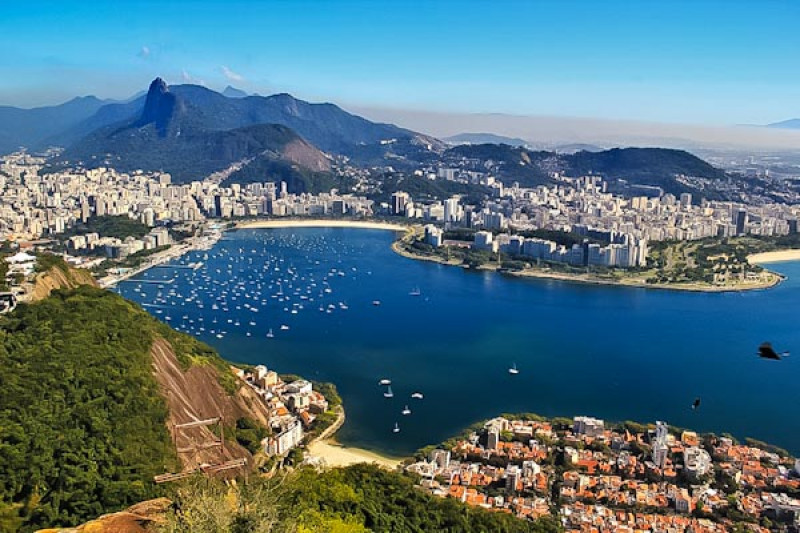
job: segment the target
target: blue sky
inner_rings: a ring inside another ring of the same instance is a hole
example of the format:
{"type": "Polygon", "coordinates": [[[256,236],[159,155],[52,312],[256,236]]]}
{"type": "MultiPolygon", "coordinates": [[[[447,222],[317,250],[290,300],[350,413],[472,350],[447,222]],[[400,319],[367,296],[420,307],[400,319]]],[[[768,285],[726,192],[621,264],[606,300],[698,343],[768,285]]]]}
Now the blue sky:
{"type": "Polygon", "coordinates": [[[49,2],[0,0],[0,103],[27,106],[55,103],[79,94],[121,98],[142,89],[158,74],[172,84],[190,80],[218,90],[229,84],[259,93],[288,92],[307,99],[350,105],[464,112],[488,112],[719,124],[771,122],[800,115],[800,2],[794,1],[553,1],[260,1],[69,1],[49,2]]]}

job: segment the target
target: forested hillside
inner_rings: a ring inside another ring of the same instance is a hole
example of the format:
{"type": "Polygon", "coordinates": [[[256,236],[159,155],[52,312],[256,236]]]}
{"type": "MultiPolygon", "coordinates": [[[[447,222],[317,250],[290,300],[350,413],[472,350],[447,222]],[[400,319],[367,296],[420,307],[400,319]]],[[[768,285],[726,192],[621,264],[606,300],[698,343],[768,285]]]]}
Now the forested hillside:
{"type": "Polygon", "coordinates": [[[212,364],[223,370],[226,363],[194,340],[170,330],[135,305],[110,292],[85,286],[69,291],[58,290],[38,303],[19,306],[15,312],[0,319],[0,531],[31,531],[38,527],[74,524],[155,496],[159,492],[152,481],[154,475],[180,468],[166,425],[169,412],[153,373],[152,345],[156,338],[165,338],[178,348],[182,364],[212,364]]]}

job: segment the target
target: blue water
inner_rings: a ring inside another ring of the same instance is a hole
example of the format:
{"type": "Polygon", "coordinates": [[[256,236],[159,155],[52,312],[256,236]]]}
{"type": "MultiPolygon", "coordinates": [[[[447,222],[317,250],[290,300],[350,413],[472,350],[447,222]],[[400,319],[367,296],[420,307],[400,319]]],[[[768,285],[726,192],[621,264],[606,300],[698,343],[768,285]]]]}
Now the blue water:
{"type": "Polygon", "coordinates": [[[550,416],[595,415],[609,420],[668,421],[672,425],[758,438],[800,453],[800,329],[797,322],[800,299],[800,262],[773,266],[789,278],[775,289],[740,293],[710,294],[585,285],[563,282],[509,278],[402,258],[389,249],[395,234],[376,230],[299,228],[243,231],[228,233],[210,252],[192,252],[178,262],[205,261],[201,270],[155,268],[120,286],[121,294],[138,302],[163,306],[146,308],[157,317],[194,334],[217,349],[226,359],[257,364],[337,385],[345,404],[348,420],[337,436],[343,443],[400,455],[454,435],[469,423],[505,412],[534,412],[550,416]],[[798,354],[778,362],[760,360],[755,355],[758,344],[770,340],[778,350],[796,350],[798,354]],[[380,378],[393,380],[394,399],[384,399],[380,378]],[[174,284],[141,284],[138,293],[136,279],[174,279],[174,284]],[[283,302],[271,297],[279,291],[276,281],[282,279],[282,292],[293,299],[283,302]],[[226,309],[210,309],[223,290],[226,309]],[[696,413],[688,407],[698,395],[703,403],[696,413]],[[408,398],[415,389],[425,393],[423,401],[408,398]],[[515,362],[521,372],[514,377],[506,370],[515,362]],[[226,330],[221,339],[208,331],[213,328],[226,330]],[[409,417],[399,413],[406,404],[414,411],[409,417]],[[330,314],[319,310],[319,306],[335,305],[330,314]],[[413,287],[420,287],[421,296],[408,295],[413,287]],[[276,338],[264,337],[270,327],[276,338]],[[397,421],[402,431],[391,432],[397,421]],[[183,300],[195,290],[193,301],[183,300]],[[315,301],[298,299],[301,293],[315,301]]]}

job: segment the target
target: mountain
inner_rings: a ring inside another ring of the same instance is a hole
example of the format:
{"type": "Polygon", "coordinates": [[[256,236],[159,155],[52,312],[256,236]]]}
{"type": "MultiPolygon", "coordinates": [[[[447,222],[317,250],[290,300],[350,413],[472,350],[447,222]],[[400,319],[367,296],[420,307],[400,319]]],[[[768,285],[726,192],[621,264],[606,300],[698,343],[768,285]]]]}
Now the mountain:
{"type": "Polygon", "coordinates": [[[784,129],[800,129],[800,119],[796,118],[795,119],[791,119],[769,124],[765,127],[771,128],[784,129]]]}
{"type": "MultiPolygon", "coordinates": [[[[31,531],[40,527],[74,524],[161,494],[163,490],[153,482],[153,476],[192,465],[196,460],[212,463],[237,457],[251,461],[252,454],[240,444],[238,431],[223,451],[218,447],[201,450],[199,458],[181,449],[216,438],[206,428],[186,430],[174,443],[167,428],[173,424],[221,415],[230,425],[261,427],[266,424],[268,413],[253,391],[234,376],[229,366],[211,348],[186,335],[175,332],[136,305],[111,292],[85,285],[69,290],[57,290],[37,303],[19,305],[13,313],[0,318],[0,380],[4,391],[0,398],[0,531],[31,531]]],[[[66,266],[54,264],[52,268],[67,276],[66,266]]],[[[71,272],[72,281],[81,278],[71,272]]]]}
{"type": "Polygon", "coordinates": [[[93,96],[75,98],[60,105],[25,109],[8,106],[0,106],[0,154],[14,151],[23,146],[39,148],[46,139],[58,133],[72,128],[95,113],[104,106],[105,102],[93,96]]]}
{"type": "Polygon", "coordinates": [[[530,144],[525,139],[508,137],[491,133],[462,133],[441,139],[449,144],[459,145],[460,144],[505,144],[515,147],[526,146],[530,144]]]}
{"type": "MultiPolygon", "coordinates": [[[[101,127],[68,148],[61,157],[62,163],[78,163],[88,166],[111,165],[126,172],[137,169],[160,170],[171,173],[178,183],[198,179],[239,163],[268,162],[281,168],[293,184],[293,189],[298,192],[304,192],[303,174],[326,173],[331,169],[329,159],[316,148],[289,128],[278,124],[260,123],[226,129],[243,122],[229,116],[225,107],[216,105],[221,101],[232,101],[218,93],[201,88],[173,91],[158,77],[150,86],[141,111],[137,117],[101,127]]],[[[116,116],[124,105],[126,109],[132,104],[116,104],[113,108],[99,110],[106,115],[116,116]]]]}
{"type": "Polygon", "coordinates": [[[490,166],[505,183],[517,182],[522,186],[535,186],[552,182],[551,173],[558,172],[574,178],[591,174],[600,175],[608,181],[610,189],[621,194],[641,194],[640,186],[657,187],[668,193],[697,192],[696,190],[676,180],[676,176],[682,175],[712,179],[721,179],[727,176],[724,171],[685,151],[660,148],[617,148],[597,152],[581,151],[574,153],[561,153],[545,151],[534,151],[502,144],[485,144],[481,145],[464,145],[453,147],[446,152],[445,158],[457,161],[472,160],[482,167],[490,166]]]}
{"type": "Polygon", "coordinates": [[[122,170],[144,169],[169,171],[178,182],[198,179],[242,161],[250,162],[230,180],[248,181],[276,176],[290,182],[292,192],[318,191],[317,187],[337,186],[329,173],[330,161],[319,151],[346,156],[363,165],[404,164],[432,159],[445,148],[441,141],[389,124],[374,123],[351,114],[332,104],[312,104],[285,94],[231,98],[197,85],[168,86],[161,78],[154,80],[145,96],[125,103],[115,103],[104,106],[69,129],[49,136],[47,142],[68,147],[60,160],[61,164],[80,163],[89,166],[111,165],[122,170]]]}
{"type": "Polygon", "coordinates": [[[250,96],[246,92],[228,85],[222,92],[221,94],[226,97],[231,98],[244,98],[250,96]]]}

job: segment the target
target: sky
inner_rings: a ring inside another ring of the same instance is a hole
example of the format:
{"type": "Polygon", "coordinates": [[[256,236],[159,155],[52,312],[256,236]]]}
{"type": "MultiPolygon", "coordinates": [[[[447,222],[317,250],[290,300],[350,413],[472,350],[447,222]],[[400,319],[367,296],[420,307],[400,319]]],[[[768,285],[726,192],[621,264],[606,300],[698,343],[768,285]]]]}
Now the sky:
{"type": "Polygon", "coordinates": [[[800,116],[800,1],[651,1],[647,0],[559,1],[433,1],[252,1],[234,0],[172,1],[116,0],[112,2],[0,0],[0,103],[28,107],[58,103],[79,95],[93,94],[103,98],[125,98],[144,89],[154,77],[161,76],[169,83],[198,83],[219,90],[229,84],[260,95],[284,91],[311,101],[331,101],[345,106],[467,113],[500,113],[718,125],[767,123],[800,116]]]}

